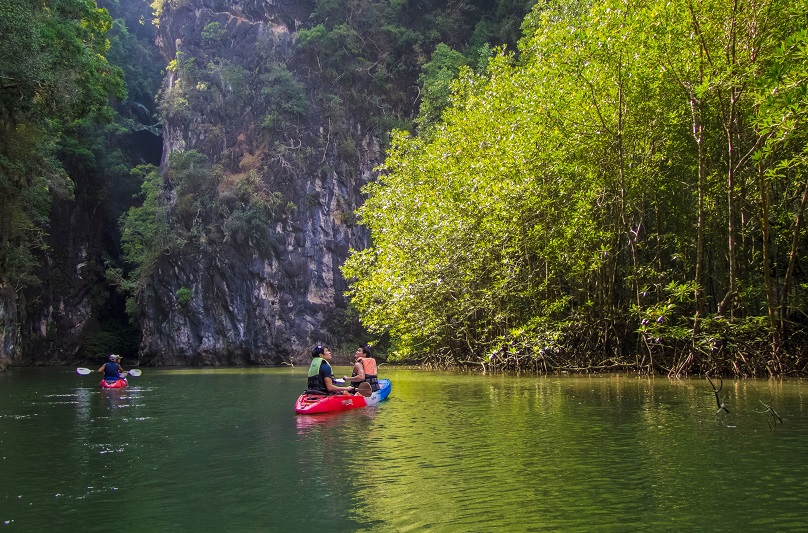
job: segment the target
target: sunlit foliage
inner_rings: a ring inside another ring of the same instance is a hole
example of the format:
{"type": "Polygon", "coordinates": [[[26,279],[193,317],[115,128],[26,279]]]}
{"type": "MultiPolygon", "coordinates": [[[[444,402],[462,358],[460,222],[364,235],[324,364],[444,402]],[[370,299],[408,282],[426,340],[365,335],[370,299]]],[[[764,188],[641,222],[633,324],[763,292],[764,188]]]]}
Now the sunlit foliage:
{"type": "Polygon", "coordinates": [[[490,61],[484,74],[462,69],[440,123],[416,138],[401,132],[395,138],[378,183],[367,186],[368,200],[358,213],[372,232],[373,247],[353,253],[343,270],[353,280],[350,295],[365,324],[378,334],[391,334],[399,358],[422,359],[435,364],[478,363],[500,368],[593,370],[629,368],[675,375],[714,370],[739,374],[778,373],[804,365],[802,279],[790,280],[805,251],[802,224],[805,185],[802,176],[805,8],[771,0],[763,3],[608,1],[595,4],[561,1],[538,5],[525,22],[519,57],[505,53],[490,61]]]}

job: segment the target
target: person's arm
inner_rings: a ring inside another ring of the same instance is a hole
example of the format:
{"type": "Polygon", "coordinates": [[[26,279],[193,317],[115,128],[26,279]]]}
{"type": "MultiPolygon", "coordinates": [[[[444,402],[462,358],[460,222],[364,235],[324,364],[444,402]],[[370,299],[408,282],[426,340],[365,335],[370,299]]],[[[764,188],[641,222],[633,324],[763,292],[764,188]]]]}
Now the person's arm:
{"type": "Polygon", "coordinates": [[[327,390],[334,393],[339,392],[344,392],[351,393],[355,392],[355,387],[340,387],[334,384],[332,377],[325,377],[324,380],[327,390]]]}
{"type": "Polygon", "coordinates": [[[103,365],[99,368],[98,372],[104,372],[105,364],[103,365]]]}
{"type": "Polygon", "coordinates": [[[356,382],[361,382],[365,380],[365,376],[364,367],[362,364],[357,362],[354,366],[354,373],[355,375],[351,377],[344,376],[345,381],[356,382]]]}

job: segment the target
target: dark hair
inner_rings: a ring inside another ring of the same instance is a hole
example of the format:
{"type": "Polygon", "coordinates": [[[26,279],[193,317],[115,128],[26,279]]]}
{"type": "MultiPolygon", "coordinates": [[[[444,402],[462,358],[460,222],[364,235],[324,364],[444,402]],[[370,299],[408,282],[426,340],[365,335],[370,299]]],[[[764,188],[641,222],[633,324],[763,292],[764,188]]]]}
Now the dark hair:
{"type": "Polygon", "coordinates": [[[324,350],[323,346],[319,345],[316,345],[312,351],[312,358],[317,357],[323,354],[324,354],[324,350]]]}
{"type": "Polygon", "coordinates": [[[366,357],[372,358],[373,357],[371,348],[367,345],[365,345],[360,347],[361,351],[362,350],[366,357]]]}

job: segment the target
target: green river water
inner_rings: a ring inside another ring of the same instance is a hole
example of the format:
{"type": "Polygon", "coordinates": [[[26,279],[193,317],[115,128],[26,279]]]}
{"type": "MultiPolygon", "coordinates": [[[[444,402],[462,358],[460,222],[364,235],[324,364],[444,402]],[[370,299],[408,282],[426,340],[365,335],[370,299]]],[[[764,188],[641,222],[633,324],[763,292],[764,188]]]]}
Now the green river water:
{"type": "Polygon", "coordinates": [[[706,379],[673,380],[628,376],[501,376],[385,368],[379,374],[393,381],[391,397],[377,407],[318,417],[295,416],[292,405],[305,384],[305,369],[146,369],[126,390],[98,390],[98,375],[78,376],[72,368],[16,368],[0,375],[0,529],[10,531],[348,531],[409,532],[584,531],[808,531],[808,381],[725,380],[721,394],[731,413],[716,413],[716,400],[706,379]],[[777,422],[762,403],[773,407],[784,422],[777,422]]]}

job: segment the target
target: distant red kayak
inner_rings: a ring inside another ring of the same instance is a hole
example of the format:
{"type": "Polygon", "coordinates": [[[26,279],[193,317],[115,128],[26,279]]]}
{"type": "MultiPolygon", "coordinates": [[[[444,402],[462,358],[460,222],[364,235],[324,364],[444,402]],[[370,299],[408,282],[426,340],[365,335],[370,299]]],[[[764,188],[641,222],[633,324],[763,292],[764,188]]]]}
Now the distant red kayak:
{"type": "Polygon", "coordinates": [[[108,382],[105,380],[100,380],[99,387],[103,388],[114,389],[118,389],[127,387],[128,383],[126,379],[122,378],[112,382],[108,382]]]}
{"type": "Polygon", "coordinates": [[[379,380],[380,390],[372,393],[370,397],[365,397],[360,394],[350,395],[335,395],[329,396],[313,393],[305,393],[299,396],[295,405],[295,412],[298,414],[316,414],[340,412],[368,406],[376,405],[383,400],[389,395],[391,388],[391,382],[387,379],[379,380]]]}

